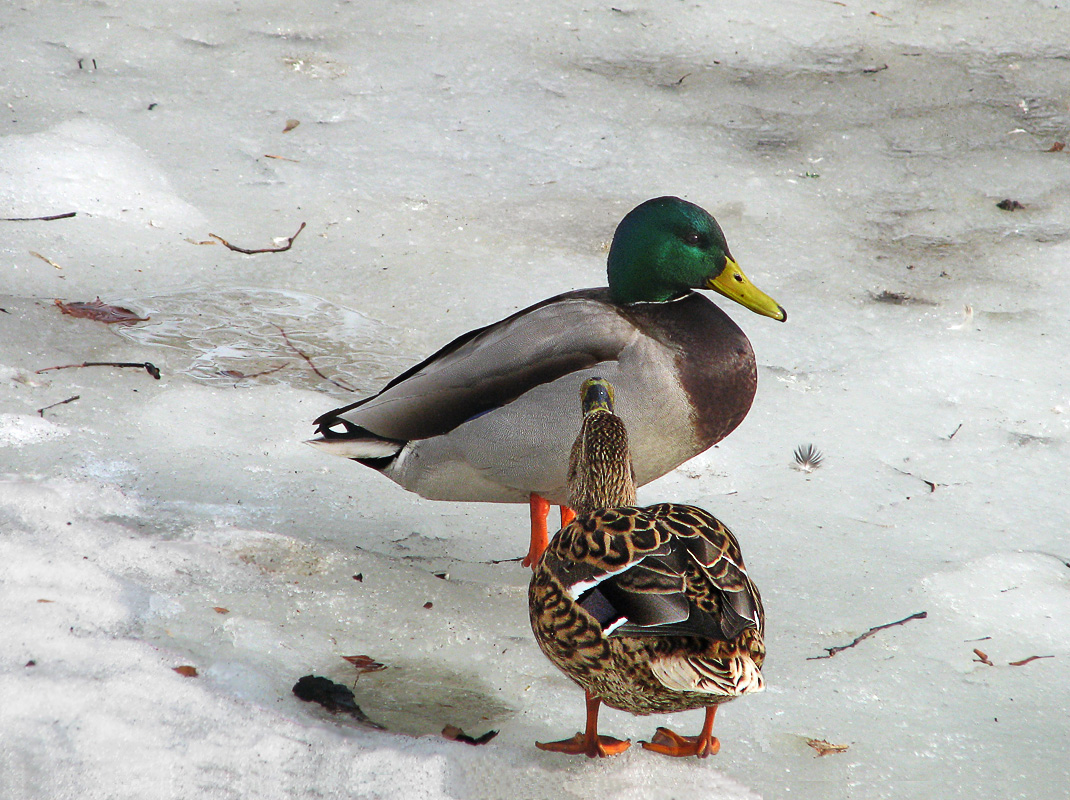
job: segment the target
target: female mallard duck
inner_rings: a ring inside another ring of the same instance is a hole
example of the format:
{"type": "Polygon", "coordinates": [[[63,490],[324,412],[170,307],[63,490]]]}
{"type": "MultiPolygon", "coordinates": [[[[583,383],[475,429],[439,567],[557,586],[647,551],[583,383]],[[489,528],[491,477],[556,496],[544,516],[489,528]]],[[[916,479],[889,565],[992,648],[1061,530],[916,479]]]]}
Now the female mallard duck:
{"type": "Polygon", "coordinates": [[[718,223],[703,209],[676,197],[648,200],[630,212],[617,227],[608,258],[609,288],[575,290],[546,300],[486,327],[468,332],[387,384],[378,394],[324,414],[314,421],[320,436],[311,443],[374,468],[407,489],[429,499],[531,503],[532,539],[525,565],[532,565],[546,545],[548,504],[565,504],[571,423],[567,408],[579,381],[600,374],[616,385],[618,410],[631,432],[633,461],[639,486],[652,481],[721,440],[741,422],[751,406],[756,387],[755,359],[748,339],[726,313],[692,288],[712,289],[761,314],[784,321],[785,310],[750,283],[731,256],[718,223]]]}
{"type": "Polygon", "coordinates": [[[530,621],[539,646],[549,659],[587,692],[587,730],[564,742],[536,743],[540,749],[597,757],[621,753],[630,743],[597,734],[597,717],[600,703],[641,715],[706,708],[705,722],[698,737],[683,737],[663,727],[642,747],[673,756],[705,756],[719,752],[719,741],[711,734],[717,705],[763,687],[764,614],[758,590],[748,575],[735,537],[725,526],[701,508],[667,503],[637,509],[626,427],[612,409],[613,387],[597,378],[582,384],[583,424],[571,453],[569,504],[579,516],[555,535],[534,569],[529,590],[530,621]]]}

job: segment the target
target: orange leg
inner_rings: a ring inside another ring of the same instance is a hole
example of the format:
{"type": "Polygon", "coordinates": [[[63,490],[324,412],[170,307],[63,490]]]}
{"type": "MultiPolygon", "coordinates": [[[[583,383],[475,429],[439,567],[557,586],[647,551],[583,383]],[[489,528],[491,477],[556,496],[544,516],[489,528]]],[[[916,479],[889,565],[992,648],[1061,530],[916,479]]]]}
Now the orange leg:
{"type": "Polygon", "coordinates": [[[631,741],[597,735],[597,719],[601,700],[587,692],[586,698],[587,716],[585,733],[578,733],[570,739],[546,743],[536,742],[536,747],[543,750],[576,755],[583,754],[590,758],[610,756],[620,754],[630,747],[631,741]]]}
{"type": "Polygon", "coordinates": [[[717,706],[712,704],[706,708],[706,715],[703,727],[699,735],[695,737],[683,737],[663,727],[658,727],[651,742],[641,742],[643,748],[668,755],[678,757],[695,756],[702,758],[718,753],[720,746],[719,740],[711,735],[717,706]]]}
{"type": "Polygon", "coordinates": [[[575,512],[567,506],[562,505],[560,507],[561,527],[564,528],[574,520],[576,516],[575,512]]]}
{"type": "Polygon", "coordinates": [[[549,502],[537,494],[531,493],[529,497],[531,535],[528,555],[522,560],[522,565],[533,569],[549,542],[547,523],[550,506],[549,502]]]}

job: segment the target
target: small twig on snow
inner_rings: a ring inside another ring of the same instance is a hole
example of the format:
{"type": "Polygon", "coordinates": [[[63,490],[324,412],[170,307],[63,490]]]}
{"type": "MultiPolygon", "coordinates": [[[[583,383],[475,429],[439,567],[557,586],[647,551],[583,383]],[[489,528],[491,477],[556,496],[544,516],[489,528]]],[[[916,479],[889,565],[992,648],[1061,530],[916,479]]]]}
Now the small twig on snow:
{"type": "Polygon", "coordinates": [[[827,651],[827,655],[808,657],[807,660],[817,660],[830,658],[842,651],[854,647],[864,640],[881,630],[900,625],[916,619],[925,619],[927,616],[927,612],[919,612],[897,621],[876,626],[871,628],[866,632],[857,637],[850,644],[828,648],[823,648],[827,651]]]}
{"type": "Polygon", "coordinates": [[[933,493],[937,487],[945,487],[948,485],[946,484],[939,483],[928,480],[896,467],[891,467],[893,469],[901,474],[914,478],[923,482],[929,487],[931,493],[933,493]]]}
{"type": "Polygon", "coordinates": [[[1052,655],[1047,655],[1041,656],[1036,655],[1014,662],[1009,662],[1009,665],[1014,667],[1022,666],[1036,660],[1042,659],[1053,658],[1056,656],[1052,655]]]}
{"type": "Polygon", "coordinates": [[[248,249],[233,245],[218,235],[211,233],[207,234],[220,242],[230,250],[245,254],[253,254],[283,252],[289,250],[298,236],[307,225],[303,221],[296,233],[288,239],[285,245],[279,247],[271,248],[248,249]]]}
{"type": "Polygon", "coordinates": [[[58,270],[62,270],[64,268],[54,261],[38,252],[30,250],[32,251],[28,251],[30,254],[44,261],[53,267],[58,270]]]}
{"type": "Polygon", "coordinates": [[[43,418],[44,416],[44,412],[55,407],[76,401],[80,399],[80,395],[76,395],[66,399],[49,405],[39,409],[37,409],[37,413],[43,418]]]}
{"type": "Polygon", "coordinates": [[[72,364],[55,366],[44,368],[37,370],[35,374],[40,374],[45,372],[64,369],[103,366],[122,368],[137,368],[144,369],[156,380],[160,380],[161,374],[159,368],[150,362],[85,362],[78,364],[72,364]]]}
{"type": "Polygon", "coordinates": [[[3,221],[21,222],[28,221],[51,221],[75,217],[77,212],[69,212],[60,214],[34,217],[14,218],[0,218],[3,221]]]}

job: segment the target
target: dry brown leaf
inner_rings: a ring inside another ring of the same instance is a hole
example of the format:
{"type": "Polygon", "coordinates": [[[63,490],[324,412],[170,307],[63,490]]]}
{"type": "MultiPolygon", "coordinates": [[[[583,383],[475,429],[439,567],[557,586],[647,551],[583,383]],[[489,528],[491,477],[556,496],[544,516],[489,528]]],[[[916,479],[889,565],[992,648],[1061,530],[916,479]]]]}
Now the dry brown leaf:
{"type": "Polygon", "coordinates": [[[428,609],[434,608],[433,607],[433,602],[429,601],[424,604],[423,608],[428,609]]]}
{"type": "Polygon", "coordinates": [[[219,614],[229,614],[229,609],[222,607],[213,607],[214,611],[219,614]]]}
{"type": "Polygon", "coordinates": [[[806,743],[815,750],[818,757],[844,752],[849,749],[849,745],[833,744],[825,740],[807,739],[806,743]]]}
{"type": "Polygon", "coordinates": [[[994,666],[993,662],[989,659],[988,655],[979,649],[974,647],[973,653],[978,657],[974,660],[989,666],[994,666]]]}
{"type": "Polygon", "coordinates": [[[150,318],[138,316],[135,312],[125,308],[104,303],[98,296],[95,301],[65,303],[58,299],[54,300],[55,305],[59,308],[62,313],[79,318],[84,318],[102,322],[106,324],[122,324],[127,325],[142,321],[146,321],[150,318]]]}
{"type": "Polygon", "coordinates": [[[295,119],[288,119],[283,130],[284,133],[288,132],[294,129],[300,125],[300,121],[295,119]]]}
{"type": "Polygon", "coordinates": [[[473,737],[467,734],[457,726],[451,725],[446,725],[441,733],[443,737],[452,741],[456,741],[472,745],[484,745],[498,735],[498,730],[490,730],[478,737],[473,737]]]}
{"type": "Polygon", "coordinates": [[[1046,152],[1061,152],[1066,146],[1064,142],[1059,141],[1055,141],[1053,144],[1046,152]]]}
{"type": "Polygon", "coordinates": [[[173,671],[185,677],[197,677],[199,673],[195,667],[190,665],[181,665],[183,666],[174,667],[173,671]]]}
{"type": "Polygon", "coordinates": [[[360,675],[361,674],[380,671],[386,669],[386,665],[378,662],[369,656],[365,655],[358,655],[356,656],[343,656],[341,657],[355,667],[360,675]]]}
{"type": "Polygon", "coordinates": [[[37,600],[38,603],[53,603],[56,602],[48,599],[47,599],[42,598],[37,600]]]}

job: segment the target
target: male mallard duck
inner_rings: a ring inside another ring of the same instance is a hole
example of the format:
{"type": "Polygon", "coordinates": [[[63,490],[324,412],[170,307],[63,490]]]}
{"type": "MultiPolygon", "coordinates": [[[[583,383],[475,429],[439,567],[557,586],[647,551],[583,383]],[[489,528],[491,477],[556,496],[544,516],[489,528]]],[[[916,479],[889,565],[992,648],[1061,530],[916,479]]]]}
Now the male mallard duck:
{"type": "Polygon", "coordinates": [[[597,378],[582,384],[583,424],[571,453],[569,504],[579,516],[556,534],[534,568],[529,590],[530,621],[538,644],[549,659],[587,692],[587,730],[564,742],[536,743],[542,749],[594,757],[614,755],[628,748],[630,743],[597,734],[597,717],[600,703],[639,715],[706,708],[705,724],[697,737],[683,737],[663,727],[642,747],[673,756],[705,756],[719,752],[719,741],[711,734],[717,705],[763,687],[764,614],[758,590],[748,575],[735,536],[721,523],[699,507],[667,503],[636,509],[626,426],[613,412],[612,386],[597,378]]]}
{"type": "Polygon", "coordinates": [[[649,200],[631,211],[618,226],[608,256],[609,287],[571,291],[538,303],[491,325],[464,334],[390,382],[378,394],[323,414],[314,423],[320,436],[311,443],[374,468],[407,489],[429,499],[531,503],[532,539],[525,565],[532,565],[546,545],[548,504],[565,504],[571,422],[568,403],[581,380],[601,374],[616,385],[618,410],[630,430],[637,484],[649,483],[722,439],[740,423],[751,406],[756,387],[755,359],[748,339],[726,313],[692,288],[712,289],[761,314],[784,321],[785,310],[750,283],[731,256],[718,222],[700,207],[673,196],[649,200]]]}

